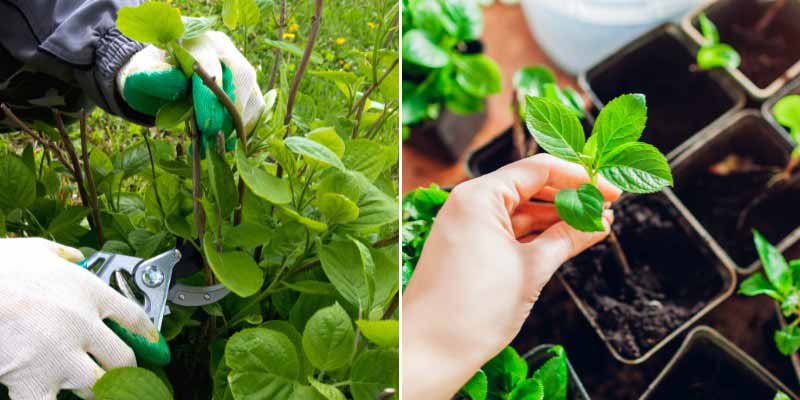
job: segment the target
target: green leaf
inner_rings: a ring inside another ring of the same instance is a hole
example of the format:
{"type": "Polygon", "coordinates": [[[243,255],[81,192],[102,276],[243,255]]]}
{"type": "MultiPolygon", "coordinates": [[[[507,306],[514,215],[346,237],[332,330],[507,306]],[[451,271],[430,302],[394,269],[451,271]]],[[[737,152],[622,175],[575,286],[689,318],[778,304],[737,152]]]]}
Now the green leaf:
{"type": "Polygon", "coordinates": [[[223,284],[234,293],[242,297],[247,297],[257,293],[263,284],[264,280],[264,274],[250,255],[240,251],[217,251],[212,233],[207,231],[203,241],[204,251],[209,265],[217,278],[223,284]]]}
{"type": "Polygon", "coordinates": [[[792,325],[788,325],[775,332],[774,339],[779,350],[783,354],[788,356],[794,353],[800,349],[800,329],[796,326],[792,325]]]}
{"type": "Polygon", "coordinates": [[[196,61],[193,55],[186,49],[180,45],[172,46],[173,52],[180,68],[183,73],[187,78],[191,78],[194,73],[193,67],[196,61]]]}
{"type": "Polygon", "coordinates": [[[776,102],[773,108],[773,115],[778,123],[788,128],[793,132],[800,132],[800,95],[789,95],[782,98],[776,102]]]}
{"type": "Polygon", "coordinates": [[[355,202],[359,201],[369,184],[366,179],[361,178],[355,173],[350,171],[328,170],[322,179],[317,183],[316,192],[317,196],[320,197],[327,193],[338,193],[343,195],[355,202]]]}
{"type": "Polygon", "coordinates": [[[126,255],[132,255],[133,253],[131,247],[126,243],[122,241],[116,240],[106,240],[101,250],[101,251],[109,253],[121,254],[126,255]]]}
{"type": "Polygon", "coordinates": [[[472,400],[486,400],[488,393],[488,382],[486,374],[483,370],[478,370],[466,384],[461,388],[461,392],[468,396],[472,400]]]}
{"type": "Polygon", "coordinates": [[[300,214],[296,211],[287,207],[278,204],[277,209],[281,211],[282,214],[291,219],[303,225],[313,231],[318,232],[324,232],[328,230],[328,225],[324,223],[310,218],[300,214]]]}
{"type": "Polygon", "coordinates": [[[453,58],[453,62],[456,67],[455,79],[462,89],[474,96],[479,97],[485,97],[492,94],[499,93],[502,89],[502,78],[499,68],[495,62],[485,55],[481,54],[475,55],[460,55],[453,58]]]}
{"type": "Polygon", "coordinates": [[[29,169],[19,157],[12,155],[6,155],[0,159],[0,176],[4,176],[0,181],[0,206],[3,210],[8,211],[18,208],[29,208],[33,203],[36,197],[36,179],[33,171],[29,169]]]}
{"type": "Polygon", "coordinates": [[[345,143],[336,132],[335,128],[331,127],[323,127],[312,130],[306,136],[306,137],[326,147],[334,153],[338,158],[342,158],[345,152],[345,143]]]}
{"type": "MultiPolygon", "coordinates": [[[[299,58],[303,57],[304,49],[297,46],[289,42],[283,41],[274,40],[267,38],[263,37],[259,37],[259,41],[267,45],[282,50],[299,58]]],[[[310,57],[310,61],[315,64],[319,64],[324,62],[324,59],[315,52],[313,52],[310,57]]]]}
{"type": "Polygon", "coordinates": [[[225,362],[231,370],[228,379],[231,391],[237,400],[277,399],[290,398],[295,389],[300,368],[300,363],[298,355],[293,343],[286,335],[278,331],[261,328],[253,328],[243,330],[233,335],[227,343],[225,351],[225,362]]]}
{"type": "Polygon", "coordinates": [[[780,303],[780,305],[783,315],[787,317],[791,317],[793,315],[798,311],[798,306],[800,306],[800,289],[794,289],[787,295],[783,299],[780,303]]]}
{"type": "Polygon", "coordinates": [[[369,229],[382,226],[389,223],[395,223],[398,219],[398,206],[396,200],[383,192],[372,184],[365,182],[366,178],[356,173],[352,175],[363,181],[364,193],[358,201],[359,213],[359,217],[346,225],[354,229],[369,229]]]}
{"type": "Polygon", "coordinates": [[[538,144],[549,153],[559,158],[573,162],[581,163],[580,155],[585,143],[585,136],[579,120],[575,113],[561,104],[548,99],[527,96],[526,117],[527,126],[538,144]]]}
{"type": "Polygon", "coordinates": [[[782,296],[769,281],[767,281],[761,273],[756,273],[744,280],[741,284],[738,293],[747,296],[754,296],[764,294],[777,300],[781,300],[782,296]]]}
{"type": "Polygon", "coordinates": [[[222,156],[209,146],[206,146],[207,152],[208,170],[211,192],[223,218],[230,215],[238,205],[239,200],[237,187],[231,170],[222,156]]]}
{"type": "Polygon", "coordinates": [[[288,204],[292,199],[291,191],[288,182],[268,173],[260,167],[251,165],[248,161],[246,156],[237,144],[236,157],[236,162],[237,168],[241,177],[250,191],[257,196],[274,204],[288,204]]]}
{"type": "Polygon", "coordinates": [[[324,272],[328,279],[346,301],[367,311],[370,302],[370,286],[375,282],[370,282],[364,257],[355,241],[349,240],[335,240],[322,246],[319,252],[320,261],[324,272]]]}
{"type": "Polygon", "coordinates": [[[324,308],[316,312],[307,322],[303,334],[302,342],[304,351],[313,365],[321,370],[330,371],[338,369],[347,365],[354,350],[355,334],[351,320],[347,312],[337,303],[329,307],[324,308]]]}
{"type": "Polygon", "coordinates": [[[700,13],[698,17],[699,23],[704,40],[703,46],[712,46],[718,44],[720,41],[718,30],[714,23],[707,17],[705,13],[700,13]]]}
{"type": "Polygon", "coordinates": [[[555,355],[548,360],[539,368],[533,373],[532,378],[540,382],[542,386],[544,393],[543,397],[549,400],[566,400],[567,392],[567,362],[565,353],[563,347],[559,346],[554,346],[548,351],[555,355]]]}
{"type": "Polygon", "coordinates": [[[307,161],[315,161],[325,166],[331,166],[341,170],[346,169],[337,155],[327,147],[313,140],[304,137],[294,136],[285,139],[284,143],[288,149],[297,154],[299,154],[305,157],[307,161]]]}
{"type": "Polygon", "coordinates": [[[336,296],[336,288],[330,283],[311,280],[303,280],[305,281],[289,282],[282,282],[283,285],[297,292],[311,294],[329,296],[336,296]]]}
{"type": "Polygon", "coordinates": [[[792,273],[787,262],[781,253],[771,244],[759,232],[754,230],[753,233],[755,245],[763,266],[767,278],[779,293],[786,295],[793,286],[792,277],[792,273]]]}
{"type": "Polygon", "coordinates": [[[252,26],[258,23],[260,18],[260,10],[255,0],[224,0],[223,5],[222,14],[223,22],[229,29],[234,30],[240,24],[247,27],[252,26]]]}
{"type": "Polygon", "coordinates": [[[350,388],[354,400],[375,400],[383,390],[387,388],[399,388],[399,358],[397,350],[380,349],[382,350],[369,350],[365,351],[358,356],[353,364],[350,374],[350,379],[351,383],[350,388]]]}
{"type": "Polygon", "coordinates": [[[201,17],[192,17],[182,16],[182,21],[185,29],[181,39],[186,40],[192,39],[200,36],[212,28],[217,22],[218,18],[217,16],[201,17]]]}
{"type": "Polygon", "coordinates": [[[168,387],[164,383],[156,374],[148,370],[141,368],[128,367],[126,368],[118,368],[109,370],[97,381],[92,389],[94,395],[97,400],[137,400],[141,399],[156,400],[169,400],[173,398],[168,387]]]}
{"type": "Polygon", "coordinates": [[[633,142],[622,145],[605,157],[600,166],[600,173],[610,182],[622,190],[633,193],[650,193],[659,191],[664,188],[673,184],[673,180],[670,167],[664,156],[652,145],[640,142],[633,142]]]}
{"type": "Polygon", "coordinates": [[[184,28],[179,10],[163,2],[146,2],[134,7],[124,7],[119,10],[116,23],[117,28],[126,36],[134,40],[155,45],[161,48],[166,48],[168,44],[181,38],[184,28]]]}
{"type": "Polygon", "coordinates": [[[592,184],[582,184],[577,190],[573,189],[563,189],[558,192],[555,197],[555,204],[557,212],[560,218],[575,229],[584,232],[600,232],[604,230],[602,222],[602,216],[604,199],[601,192],[592,184]]]}
{"type": "Polygon", "coordinates": [[[778,392],[773,399],[774,400],[791,400],[791,398],[789,396],[782,392],[778,392]]]}
{"type": "MultiPolygon", "coordinates": [[[[538,379],[532,378],[524,381],[513,389],[508,398],[510,400],[550,400],[551,398],[546,395],[543,383],[538,379]]],[[[551,399],[556,399],[555,397],[551,399]]]]}
{"type": "Polygon", "coordinates": [[[515,72],[512,79],[513,85],[520,93],[537,97],[541,94],[540,87],[546,83],[556,83],[556,78],[551,70],[543,66],[533,66],[529,67],[525,67],[515,72]]]}
{"type": "Polygon", "coordinates": [[[609,102],[600,112],[587,145],[593,151],[594,165],[598,166],[602,165],[602,161],[613,151],[624,144],[638,141],[645,129],[647,118],[647,109],[645,96],[640,94],[627,94],[618,97],[609,102]]]}
{"type": "Polygon", "coordinates": [[[702,47],[698,50],[697,57],[697,64],[700,69],[706,70],[718,67],[727,68],[738,68],[741,63],[741,59],[739,54],[734,48],[727,44],[718,44],[710,47],[702,47]]]}
{"type": "Polygon", "coordinates": [[[430,68],[442,68],[450,62],[450,57],[447,52],[432,41],[423,31],[416,29],[411,29],[404,34],[402,40],[402,52],[404,60],[418,65],[430,68]]]}
{"type": "Polygon", "coordinates": [[[248,248],[257,246],[268,242],[271,237],[272,230],[265,226],[252,222],[245,221],[236,226],[227,225],[223,227],[223,238],[226,246],[233,247],[239,247],[248,248]]]}
{"type": "Polygon", "coordinates": [[[385,157],[381,156],[383,149],[381,145],[373,140],[363,139],[348,140],[342,160],[347,169],[359,172],[365,176],[370,182],[374,181],[386,167],[387,161],[385,157]]]}
{"type": "Polygon", "coordinates": [[[159,109],[156,118],[156,126],[163,129],[172,129],[177,126],[190,117],[193,109],[192,104],[189,98],[185,97],[166,104],[159,109]]]}
{"type": "Polygon", "coordinates": [[[313,374],[314,369],[308,358],[302,350],[302,334],[298,331],[296,327],[289,322],[284,320],[271,320],[263,323],[261,327],[264,328],[282,333],[287,336],[293,344],[294,348],[298,355],[300,364],[300,368],[298,371],[298,378],[301,382],[304,377],[308,377],[313,374]]]}
{"type": "Polygon", "coordinates": [[[44,234],[45,237],[50,237],[54,240],[60,243],[76,243],[84,230],[79,228],[80,223],[89,215],[90,211],[84,207],[76,206],[67,206],[57,214],[54,219],[50,221],[44,234]]]}
{"type": "Polygon", "coordinates": [[[327,400],[346,400],[346,398],[342,392],[335,386],[326,384],[318,381],[312,377],[308,377],[308,381],[313,388],[327,400]]]}
{"type": "Polygon", "coordinates": [[[508,346],[486,363],[483,368],[488,380],[488,394],[503,397],[502,394],[510,393],[513,389],[526,379],[528,372],[528,366],[525,361],[512,347],[508,346]]]}
{"type": "Polygon", "coordinates": [[[396,320],[376,320],[372,321],[368,320],[359,320],[355,322],[360,329],[362,334],[371,342],[382,347],[397,348],[399,345],[399,322],[396,320]]]}
{"type": "Polygon", "coordinates": [[[344,195],[336,193],[324,193],[318,200],[318,207],[323,216],[332,224],[342,224],[350,222],[358,218],[359,212],[358,206],[354,202],[344,195]]]}
{"type": "Polygon", "coordinates": [[[480,5],[478,1],[445,0],[441,2],[443,12],[456,24],[456,30],[450,34],[461,40],[467,41],[479,39],[483,31],[483,13],[480,5]]]}

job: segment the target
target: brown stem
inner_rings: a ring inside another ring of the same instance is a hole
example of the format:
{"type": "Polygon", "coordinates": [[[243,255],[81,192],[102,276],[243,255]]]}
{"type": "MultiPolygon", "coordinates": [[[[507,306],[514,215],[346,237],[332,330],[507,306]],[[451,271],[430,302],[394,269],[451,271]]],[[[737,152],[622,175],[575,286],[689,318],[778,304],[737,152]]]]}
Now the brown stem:
{"type": "Polygon", "coordinates": [[[3,102],[0,106],[7,118],[11,120],[25,133],[27,134],[35,140],[51,150],[66,169],[74,176],[75,172],[70,165],[65,159],[61,149],[51,141],[45,135],[40,135],[17,117],[9,107],[3,102]]]}
{"type": "Polygon", "coordinates": [[[758,33],[763,33],[769,26],[773,21],[785,4],[785,0],[775,0],[768,10],[765,13],[757,22],[755,26],[755,31],[758,33]]]}
{"type": "Polygon", "coordinates": [[[311,56],[322,19],[323,0],[315,0],[315,9],[312,18],[311,27],[308,40],[299,65],[293,79],[287,99],[287,111],[283,122],[286,129],[284,137],[288,136],[289,129],[293,111],[294,104],[299,86],[311,56]]]}
{"type": "MultiPolygon", "coordinates": [[[[273,49],[274,60],[271,72],[270,73],[267,90],[271,89],[275,86],[275,82],[279,71],[279,67],[282,60],[281,50],[278,48],[273,49]]],[[[286,22],[286,0],[281,0],[281,6],[280,17],[278,25],[278,37],[277,41],[283,40],[284,30],[286,22]]]]}
{"type": "Polygon", "coordinates": [[[157,184],[157,179],[155,167],[154,163],[154,159],[151,147],[149,140],[149,133],[143,133],[143,137],[147,148],[153,182],[153,187],[157,204],[159,208],[161,214],[164,219],[166,216],[160,196],[157,184]]]}
{"type": "MultiPolygon", "coordinates": [[[[197,63],[192,67],[206,86],[214,93],[217,98],[225,107],[233,119],[234,126],[239,140],[239,144],[243,152],[247,155],[247,139],[241,115],[235,107],[231,100],[223,90],[218,86],[213,78],[197,63]]],[[[244,195],[245,185],[240,175],[238,185],[239,201],[239,205],[234,212],[234,225],[238,225],[241,221],[244,204],[244,195]]],[[[192,147],[195,149],[199,149],[199,147],[192,147]]],[[[224,149],[224,140],[222,149],[224,149]]],[[[194,128],[197,127],[195,122],[194,128]]]]}
{"type": "Polygon", "coordinates": [[[612,252],[618,264],[622,269],[625,276],[631,275],[631,270],[630,265],[624,252],[616,235],[612,228],[608,237],[608,241],[611,246],[612,252]]]}
{"type": "Polygon", "coordinates": [[[528,153],[525,141],[525,135],[520,116],[520,107],[517,93],[515,89],[512,93],[512,112],[513,116],[512,135],[512,140],[514,151],[514,157],[516,160],[520,160],[526,157],[528,153]]]}
{"type": "MultiPolygon", "coordinates": [[[[86,188],[83,181],[83,175],[76,151],[70,139],[67,131],[63,123],[60,112],[56,110],[53,110],[53,114],[56,128],[60,135],[65,149],[72,164],[73,176],[75,180],[83,206],[92,210],[92,208],[86,188]]],[[[91,229],[95,229],[94,223],[91,229]]]]}
{"type": "MultiPolygon", "coordinates": [[[[205,216],[200,201],[202,195],[201,186],[201,165],[200,142],[200,134],[193,114],[190,119],[191,128],[192,160],[192,180],[193,202],[194,219],[196,228],[198,235],[198,241],[202,244],[205,232],[205,216]]],[[[207,270],[207,277],[209,276],[207,270]]]]}
{"type": "Polygon", "coordinates": [[[399,304],[399,295],[395,294],[395,295],[387,308],[384,313],[382,317],[383,320],[388,319],[393,315],[397,308],[399,304]]]}
{"type": "Polygon", "coordinates": [[[358,134],[359,126],[361,122],[362,116],[368,97],[382,82],[389,74],[398,64],[399,60],[397,58],[388,69],[384,73],[381,77],[377,80],[367,89],[353,108],[349,112],[357,111],[355,122],[351,136],[352,140],[356,138],[358,134]]]}
{"type": "Polygon", "coordinates": [[[88,143],[88,129],[86,121],[86,114],[84,110],[80,110],[80,134],[81,148],[84,170],[86,177],[89,194],[92,210],[93,219],[95,223],[95,228],[99,245],[102,248],[105,242],[103,226],[100,216],[100,210],[98,204],[98,196],[89,158],[88,143]]]}

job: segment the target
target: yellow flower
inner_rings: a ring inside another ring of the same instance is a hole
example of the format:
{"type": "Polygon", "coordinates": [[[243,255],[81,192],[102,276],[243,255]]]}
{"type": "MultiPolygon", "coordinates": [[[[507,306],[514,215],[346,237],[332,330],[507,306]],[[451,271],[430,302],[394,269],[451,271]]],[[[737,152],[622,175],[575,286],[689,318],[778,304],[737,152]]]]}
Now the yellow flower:
{"type": "Polygon", "coordinates": [[[347,41],[344,38],[340,37],[336,39],[335,42],[338,45],[342,45],[347,41]]]}
{"type": "Polygon", "coordinates": [[[297,31],[299,27],[298,24],[294,23],[289,26],[289,31],[291,32],[295,32],[297,31]]]}
{"type": "Polygon", "coordinates": [[[290,33],[286,32],[283,35],[283,39],[294,39],[296,35],[294,33],[290,33]]]}
{"type": "Polygon", "coordinates": [[[337,62],[341,65],[344,65],[345,64],[344,60],[341,60],[341,59],[337,62]]]}
{"type": "Polygon", "coordinates": [[[374,29],[377,25],[376,24],[372,22],[368,22],[367,25],[370,29],[374,29]]]}

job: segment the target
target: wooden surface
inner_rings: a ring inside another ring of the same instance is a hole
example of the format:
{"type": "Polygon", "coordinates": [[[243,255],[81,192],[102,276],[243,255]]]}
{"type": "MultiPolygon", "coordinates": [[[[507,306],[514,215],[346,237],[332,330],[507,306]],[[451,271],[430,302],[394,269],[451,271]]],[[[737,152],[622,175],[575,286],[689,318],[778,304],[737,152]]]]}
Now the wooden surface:
{"type": "MultiPolygon", "coordinates": [[[[515,71],[522,67],[540,64],[548,66],[556,72],[560,85],[569,85],[578,90],[576,79],[560,71],[549,61],[530,33],[520,6],[509,6],[496,4],[485,9],[484,18],[485,22],[483,40],[486,53],[499,64],[503,78],[503,92],[488,98],[486,123],[471,145],[471,149],[476,148],[490,140],[512,124],[512,117],[510,106],[512,91],[512,77],[515,71]]],[[[402,157],[402,189],[404,193],[421,186],[427,186],[434,182],[442,186],[457,184],[467,178],[462,160],[451,163],[424,155],[409,145],[404,145],[402,157]]]]}

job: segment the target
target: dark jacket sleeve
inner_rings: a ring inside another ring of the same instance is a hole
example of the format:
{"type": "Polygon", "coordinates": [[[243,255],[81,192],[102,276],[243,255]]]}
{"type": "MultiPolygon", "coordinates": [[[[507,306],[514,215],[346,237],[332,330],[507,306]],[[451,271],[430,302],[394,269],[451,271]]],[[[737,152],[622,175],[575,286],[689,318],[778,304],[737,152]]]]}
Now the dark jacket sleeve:
{"type": "Polygon", "coordinates": [[[109,112],[137,122],[151,123],[152,119],[129,108],[119,95],[115,81],[116,72],[136,52],[142,49],[144,45],[122,35],[116,27],[115,22],[118,10],[123,7],[138,5],[143,0],[0,0],[0,43],[15,60],[28,68],[53,76],[79,87],[92,102],[109,112]]]}

